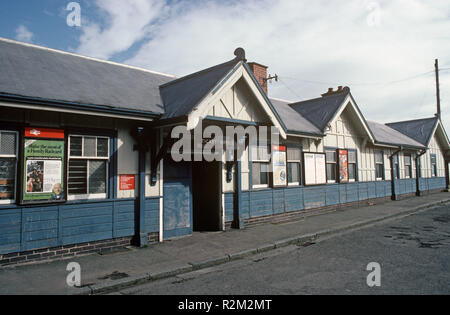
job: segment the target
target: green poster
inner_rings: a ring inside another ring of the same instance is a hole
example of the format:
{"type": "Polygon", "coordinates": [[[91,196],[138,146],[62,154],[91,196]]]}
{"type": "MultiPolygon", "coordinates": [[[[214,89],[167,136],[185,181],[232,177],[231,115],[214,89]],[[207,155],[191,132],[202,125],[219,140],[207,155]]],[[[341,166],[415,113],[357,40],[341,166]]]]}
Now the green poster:
{"type": "Polygon", "coordinates": [[[65,199],[64,186],[64,164],[65,144],[64,140],[52,140],[30,139],[25,138],[24,143],[24,175],[23,202],[56,201],[61,201],[65,199]]]}

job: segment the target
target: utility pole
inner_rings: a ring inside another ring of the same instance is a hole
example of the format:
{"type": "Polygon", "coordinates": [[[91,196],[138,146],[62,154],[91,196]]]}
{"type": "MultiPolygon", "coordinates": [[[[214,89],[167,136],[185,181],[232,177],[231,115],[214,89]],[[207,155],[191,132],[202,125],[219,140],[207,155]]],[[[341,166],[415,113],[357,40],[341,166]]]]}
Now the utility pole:
{"type": "Polygon", "coordinates": [[[439,68],[438,59],[436,59],[435,62],[435,67],[436,83],[436,87],[437,105],[437,115],[440,120],[441,118],[441,110],[440,99],[440,95],[439,76],[439,68]]]}

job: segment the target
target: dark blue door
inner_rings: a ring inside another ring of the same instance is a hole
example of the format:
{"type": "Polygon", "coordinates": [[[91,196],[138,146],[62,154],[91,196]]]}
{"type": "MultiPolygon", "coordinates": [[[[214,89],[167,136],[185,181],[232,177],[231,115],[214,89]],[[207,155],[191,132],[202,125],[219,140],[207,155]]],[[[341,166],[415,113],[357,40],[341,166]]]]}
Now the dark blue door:
{"type": "Polygon", "coordinates": [[[193,211],[192,192],[192,170],[191,163],[184,162],[176,163],[170,157],[164,160],[164,196],[163,219],[164,231],[163,238],[168,239],[192,234],[193,230],[193,224],[192,215],[193,211]]]}

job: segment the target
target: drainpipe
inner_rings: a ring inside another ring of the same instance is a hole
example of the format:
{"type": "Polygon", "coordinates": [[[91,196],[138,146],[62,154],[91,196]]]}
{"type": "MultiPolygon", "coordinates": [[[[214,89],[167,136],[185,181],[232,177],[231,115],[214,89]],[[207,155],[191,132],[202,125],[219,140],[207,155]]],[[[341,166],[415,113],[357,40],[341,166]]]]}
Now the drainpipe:
{"type": "Polygon", "coordinates": [[[392,196],[392,200],[396,201],[399,200],[396,190],[395,180],[396,175],[396,171],[394,161],[394,156],[399,155],[397,154],[401,152],[404,150],[403,147],[400,147],[400,149],[396,151],[391,155],[389,157],[390,162],[391,166],[391,178],[392,196]]]}
{"type": "Polygon", "coordinates": [[[420,196],[422,195],[420,189],[420,184],[421,170],[420,157],[424,155],[427,151],[428,150],[423,150],[420,154],[415,157],[416,165],[416,196],[420,196]]]}
{"type": "Polygon", "coordinates": [[[139,174],[138,195],[136,207],[135,212],[135,233],[134,242],[137,246],[142,247],[148,245],[148,234],[145,228],[145,181],[146,177],[145,172],[146,152],[148,151],[148,147],[145,143],[145,128],[139,127],[131,132],[131,134],[137,143],[134,147],[134,151],[138,151],[139,157],[139,174]]]}

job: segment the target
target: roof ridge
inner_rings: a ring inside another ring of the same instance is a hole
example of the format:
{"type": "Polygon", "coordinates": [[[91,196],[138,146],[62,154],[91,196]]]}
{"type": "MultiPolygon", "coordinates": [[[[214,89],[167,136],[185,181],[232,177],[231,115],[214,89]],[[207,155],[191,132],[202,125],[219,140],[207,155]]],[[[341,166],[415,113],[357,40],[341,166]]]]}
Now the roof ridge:
{"type": "Polygon", "coordinates": [[[427,120],[434,120],[438,119],[435,115],[434,117],[424,118],[414,119],[402,121],[393,122],[389,123],[386,123],[386,125],[390,125],[402,123],[415,122],[427,120]]]}
{"type": "Polygon", "coordinates": [[[320,100],[337,96],[341,96],[345,94],[351,94],[350,90],[344,89],[344,90],[340,92],[336,92],[332,94],[326,95],[319,97],[311,99],[301,101],[294,103],[288,104],[291,106],[297,105],[301,105],[304,103],[309,102],[316,101],[320,100]]]}
{"type": "Polygon", "coordinates": [[[230,64],[236,63],[236,65],[239,61],[241,61],[236,58],[233,59],[228,61],[199,71],[195,72],[166,83],[162,85],[160,85],[160,88],[163,88],[192,78],[205,73],[209,72],[213,70],[224,66],[230,64]]]}
{"type": "Polygon", "coordinates": [[[2,37],[0,37],[0,41],[24,46],[48,51],[61,54],[77,57],[93,61],[122,67],[136,70],[164,76],[173,78],[177,78],[177,76],[163,73],[135,66],[128,65],[120,63],[96,58],[82,55],[65,51],[38,45],[29,43],[22,42],[2,37]]]}

